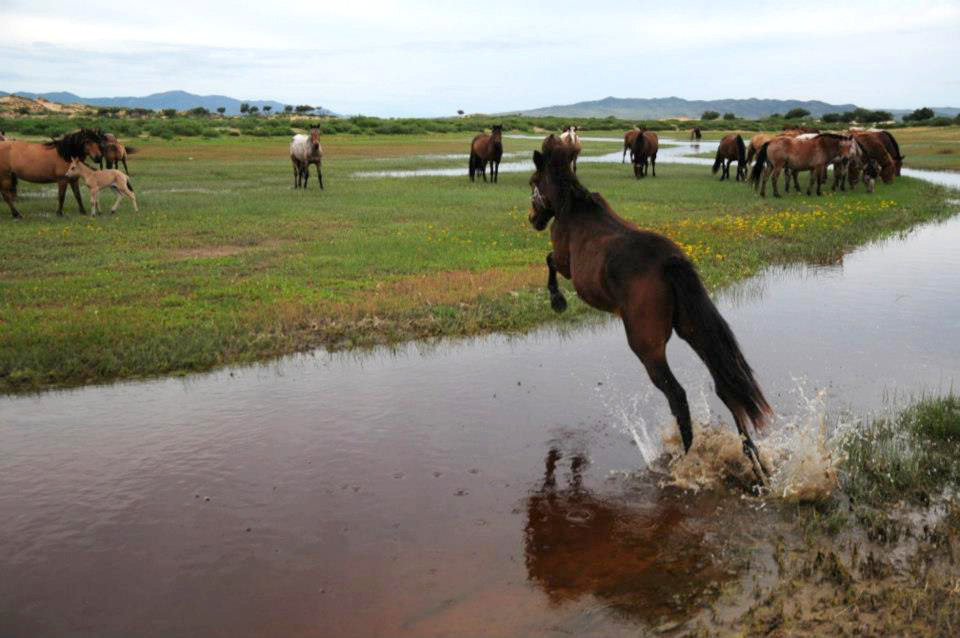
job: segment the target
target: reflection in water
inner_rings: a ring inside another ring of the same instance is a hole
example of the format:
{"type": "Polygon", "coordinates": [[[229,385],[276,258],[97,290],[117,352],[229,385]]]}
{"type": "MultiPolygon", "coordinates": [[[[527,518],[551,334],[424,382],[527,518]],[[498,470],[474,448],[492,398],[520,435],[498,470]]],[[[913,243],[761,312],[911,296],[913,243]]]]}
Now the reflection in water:
{"type": "Polygon", "coordinates": [[[557,606],[588,596],[599,598],[602,606],[635,620],[654,622],[666,618],[690,615],[691,609],[718,592],[719,583],[732,577],[720,564],[721,549],[715,535],[706,533],[706,523],[714,521],[714,506],[708,502],[690,503],[697,498],[685,495],[687,509],[653,484],[629,485],[622,495],[601,495],[584,487],[582,476],[587,460],[581,453],[571,456],[565,486],[558,485],[557,467],[563,456],[555,447],[547,453],[543,482],[528,496],[524,546],[528,578],[543,590],[552,605],[557,606]]]}

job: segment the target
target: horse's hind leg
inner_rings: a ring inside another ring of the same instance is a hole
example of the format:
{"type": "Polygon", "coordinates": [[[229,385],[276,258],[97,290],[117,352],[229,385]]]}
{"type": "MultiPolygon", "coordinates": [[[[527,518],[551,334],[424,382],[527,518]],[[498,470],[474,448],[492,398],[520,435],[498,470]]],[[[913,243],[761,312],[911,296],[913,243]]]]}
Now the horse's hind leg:
{"type": "Polygon", "coordinates": [[[2,197],[9,207],[13,218],[16,219],[22,218],[22,215],[16,207],[14,203],[16,192],[16,177],[12,175],[4,179],[0,180],[0,193],[2,193],[2,197]]]}
{"type": "Polygon", "coordinates": [[[553,253],[549,253],[546,258],[546,263],[548,267],[548,281],[547,286],[550,294],[551,306],[555,312],[560,313],[564,311],[567,307],[567,303],[561,291],[559,290],[557,280],[557,269],[554,260],[553,253]]]}
{"type": "Polygon", "coordinates": [[[652,177],[656,177],[655,167],[656,159],[656,155],[651,156],[651,163],[652,177]]]}

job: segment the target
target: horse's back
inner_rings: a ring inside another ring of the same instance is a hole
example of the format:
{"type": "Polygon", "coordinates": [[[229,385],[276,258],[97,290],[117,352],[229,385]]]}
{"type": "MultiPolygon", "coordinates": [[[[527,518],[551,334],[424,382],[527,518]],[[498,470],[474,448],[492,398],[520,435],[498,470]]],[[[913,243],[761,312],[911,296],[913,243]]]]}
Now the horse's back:
{"type": "Polygon", "coordinates": [[[645,131],[641,134],[646,141],[647,150],[648,154],[652,155],[656,155],[658,148],[658,137],[656,133],[652,131],[645,131]]]}

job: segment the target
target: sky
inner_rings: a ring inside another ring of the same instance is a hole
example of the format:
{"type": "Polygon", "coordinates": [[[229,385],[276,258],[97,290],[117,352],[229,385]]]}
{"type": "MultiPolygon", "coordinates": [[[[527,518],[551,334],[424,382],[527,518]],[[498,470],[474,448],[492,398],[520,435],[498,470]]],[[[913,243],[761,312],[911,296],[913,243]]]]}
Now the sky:
{"type": "Polygon", "coordinates": [[[0,91],[69,91],[85,97],[139,96],[169,90],[322,106],[339,113],[387,116],[445,116],[458,111],[492,113],[615,97],[749,98],[812,99],[877,108],[909,108],[960,105],[960,2],[896,0],[775,2],[592,2],[489,0],[485,2],[346,0],[273,0],[254,3],[214,0],[185,2],[0,0],[0,91]]]}

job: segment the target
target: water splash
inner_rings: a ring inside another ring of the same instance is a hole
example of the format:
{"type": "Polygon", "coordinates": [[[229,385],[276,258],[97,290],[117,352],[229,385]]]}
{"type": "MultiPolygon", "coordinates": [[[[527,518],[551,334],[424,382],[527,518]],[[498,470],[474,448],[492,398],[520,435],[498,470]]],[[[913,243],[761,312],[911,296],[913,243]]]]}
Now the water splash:
{"type": "MultiPolygon", "coordinates": [[[[608,406],[615,426],[633,439],[647,468],[664,475],[661,485],[695,491],[719,489],[731,484],[741,486],[756,484],[753,466],[743,451],[742,442],[733,424],[712,419],[708,399],[708,384],[705,379],[698,387],[699,401],[692,401],[694,440],[690,451],[685,455],[675,422],[669,415],[659,414],[652,420],[643,415],[650,411],[651,393],[634,394],[608,406]]],[[[815,501],[830,497],[837,485],[837,442],[845,425],[838,420],[829,428],[825,402],[825,390],[808,391],[804,380],[795,378],[797,406],[790,414],[778,416],[763,438],[755,437],[761,459],[772,472],[767,496],[788,501],[815,501]]]]}

